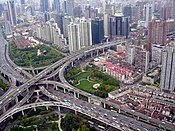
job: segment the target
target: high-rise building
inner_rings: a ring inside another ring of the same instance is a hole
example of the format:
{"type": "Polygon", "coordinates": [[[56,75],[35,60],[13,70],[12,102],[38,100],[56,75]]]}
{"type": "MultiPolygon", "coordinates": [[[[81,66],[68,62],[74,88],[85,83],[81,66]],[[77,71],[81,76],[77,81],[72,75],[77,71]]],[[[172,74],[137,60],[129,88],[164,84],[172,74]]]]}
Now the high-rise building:
{"type": "Polygon", "coordinates": [[[152,5],[147,3],[144,7],[144,12],[143,16],[144,14],[145,25],[147,28],[150,20],[151,22],[152,16],[152,11],[153,13],[152,9],[152,5]]]}
{"type": "Polygon", "coordinates": [[[60,8],[60,0],[54,0],[53,3],[53,7],[57,14],[60,14],[61,9],[60,8]]]}
{"type": "Polygon", "coordinates": [[[40,9],[43,13],[49,10],[49,5],[48,0],[40,0],[40,9]]]}
{"type": "Polygon", "coordinates": [[[163,50],[162,57],[162,64],[161,75],[161,79],[160,86],[162,90],[170,91],[174,91],[175,89],[175,50],[174,45],[172,46],[168,46],[163,50]]]}
{"type": "Polygon", "coordinates": [[[139,69],[141,71],[146,73],[147,72],[149,68],[150,54],[150,53],[143,48],[138,46],[135,46],[135,57],[134,55],[135,59],[135,67],[139,69]]]}
{"type": "Polygon", "coordinates": [[[91,24],[91,20],[88,20],[84,18],[80,19],[80,23],[79,21],[80,27],[80,37],[81,41],[80,39],[81,44],[81,48],[84,47],[91,46],[92,44],[92,37],[91,24]]]}
{"type": "Polygon", "coordinates": [[[91,24],[92,26],[92,43],[95,44],[101,43],[104,38],[104,21],[102,19],[96,18],[94,20],[93,19],[91,24]]]}
{"type": "Polygon", "coordinates": [[[71,23],[69,22],[73,22],[73,18],[70,16],[64,16],[63,19],[63,31],[64,37],[68,38],[68,25],[71,23]]]}
{"type": "Polygon", "coordinates": [[[74,22],[70,23],[68,27],[68,33],[69,45],[69,49],[71,52],[74,51],[78,50],[84,47],[91,46],[92,44],[91,24],[91,20],[88,20],[84,18],[79,19],[78,17],[74,22]],[[76,43],[77,40],[77,45],[76,43]],[[79,43],[80,41],[80,45],[79,43]],[[76,37],[78,38],[75,38],[76,37]]]}
{"type": "Polygon", "coordinates": [[[152,20],[150,23],[149,21],[148,32],[148,40],[150,44],[155,44],[164,45],[166,44],[167,34],[167,25],[166,21],[158,19],[156,19],[152,20]]]}
{"type": "Polygon", "coordinates": [[[131,65],[135,64],[134,63],[135,57],[135,46],[131,45],[126,45],[126,49],[125,53],[126,57],[126,62],[130,64],[131,65]]]}
{"type": "Polygon", "coordinates": [[[74,10],[74,0],[64,0],[63,5],[63,9],[64,13],[70,16],[74,16],[74,12],[73,14],[74,10]]]}
{"type": "Polygon", "coordinates": [[[15,4],[14,0],[10,0],[8,1],[7,2],[8,10],[8,14],[10,19],[10,23],[13,27],[14,26],[17,24],[17,18],[16,11],[15,4]]]}
{"type": "Polygon", "coordinates": [[[3,10],[3,6],[4,5],[0,4],[0,17],[1,17],[3,10]]]}
{"type": "Polygon", "coordinates": [[[175,19],[175,0],[173,0],[173,11],[172,18],[175,19]]]}
{"type": "Polygon", "coordinates": [[[129,34],[129,18],[127,17],[123,17],[123,21],[121,22],[123,22],[122,29],[123,30],[122,33],[124,34],[122,34],[126,40],[127,38],[128,40],[129,34]]]}
{"type": "Polygon", "coordinates": [[[25,4],[25,0],[20,0],[20,4],[23,5],[25,4]]]}
{"type": "Polygon", "coordinates": [[[80,42],[81,44],[80,39],[80,28],[79,24],[72,22],[68,25],[68,33],[69,47],[69,51],[72,52],[78,50],[82,49],[81,48],[80,42]]]}
{"type": "Polygon", "coordinates": [[[124,38],[128,39],[129,33],[129,18],[127,17],[125,17],[121,14],[117,14],[114,16],[109,17],[109,25],[108,30],[109,28],[109,34],[110,38],[113,38],[117,36],[118,38],[118,36],[122,36],[123,37],[124,35],[124,38]]]}
{"type": "Polygon", "coordinates": [[[125,6],[123,10],[123,12],[124,16],[129,18],[129,21],[133,20],[132,19],[132,7],[128,5],[129,6],[125,6]]]}
{"type": "Polygon", "coordinates": [[[109,17],[110,19],[109,14],[106,14],[105,12],[104,17],[104,34],[107,38],[109,35],[109,22],[110,24],[109,19],[110,21],[109,17]]]}
{"type": "Polygon", "coordinates": [[[116,17],[115,15],[116,25],[116,35],[118,36],[122,36],[123,34],[123,28],[122,30],[123,24],[122,26],[123,22],[122,23],[123,19],[123,16],[121,15],[122,16],[118,15],[116,17]]]}

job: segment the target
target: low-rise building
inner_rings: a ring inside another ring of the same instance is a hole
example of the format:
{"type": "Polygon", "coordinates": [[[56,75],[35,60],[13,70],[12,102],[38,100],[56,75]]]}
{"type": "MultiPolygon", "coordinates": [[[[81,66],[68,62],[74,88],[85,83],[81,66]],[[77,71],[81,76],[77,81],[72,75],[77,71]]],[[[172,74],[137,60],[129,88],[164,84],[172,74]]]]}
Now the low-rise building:
{"type": "Polygon", "coordinates": [[[160,79],[160,68],[155,69],[154,71],[150,72],[143,76],[142,81],[149,84],[153,84],[158,80],[160,79]]]}

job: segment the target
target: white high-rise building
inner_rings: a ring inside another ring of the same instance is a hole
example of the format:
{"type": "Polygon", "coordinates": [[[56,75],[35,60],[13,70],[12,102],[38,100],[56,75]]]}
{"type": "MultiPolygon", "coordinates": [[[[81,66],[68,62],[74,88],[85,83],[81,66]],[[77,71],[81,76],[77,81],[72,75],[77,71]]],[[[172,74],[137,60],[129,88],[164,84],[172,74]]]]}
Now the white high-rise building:
{"type": "Polygon", "coordinates": [[[91,46],[92,44],[92,37],[91,24],[91,20],[86,20],[85,18],[81,18],[83,19],[80,19],[80,24],[79,22],[80,28],[80,36],[81,48],[84,47],[91,46]]]}
{"type": "Polygon", "coordinates": [[[161,79],[160,86],[162,90],[170,91],[171,92],[175,90],[175,47],[173,46],[168,46],[163,50],[162,57],[162,64],[161,75],[161,79]]]}
{"type": "Polygon", "coordinates": [[[104,34],[106,37],[109,36],[109,14],[104,14],[104,34]]]}
{"type": "Polygon", "coordinates": [[[7,0],[8,12],[10,23],[13,27],[14,26],[17,24],[17,18],[16,11],[15,4],[14,0],[9,0],[8,2],[7,0]]]}
{"type": "Polygon", "coordinates": [[[153,20],[152,19],[152,14],[153,12],[152,5],[147,3],[144,7],[144,16],[145,22],[145,26],[148,27],[149,21],[153,20]]]}
{"type": "Polygon", "coordinates": [[[70,16],[64,16],[63,19],[63,31],[64,37],[68,38],[68,25],[71,23],[69,22],[73,22],[73,18],[70,16]]]}
{"type": "Polygon", "coordinates": [[[68,33],[69,47],[69,51],[72,52],[80,49],[81,48],[80,43],[80,28],[79,24],[72,22],[68,25],[68,33]]]}
{"type": "Polygon", "coordinates": [[[91,24],[91,20],[88,20],[84,18],[79,19],[78,17],[73,23],[72,21],[68,27],[68,34],[69,44],[69,48],[70,52],[78,50],[85,47],[93,45],[92,44],[92,37],[91,24]]]}

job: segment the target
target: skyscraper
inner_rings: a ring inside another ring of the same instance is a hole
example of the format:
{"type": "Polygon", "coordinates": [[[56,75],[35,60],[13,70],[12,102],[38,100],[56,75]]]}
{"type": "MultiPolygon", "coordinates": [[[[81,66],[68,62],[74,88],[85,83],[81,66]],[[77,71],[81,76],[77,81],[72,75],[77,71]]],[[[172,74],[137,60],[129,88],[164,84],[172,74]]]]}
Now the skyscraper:
{"type": "Polygon", "coordinates": [[[80,49],[81,48],[80,41],[80,31],[79,24],[71,22],[68,27],[68,33],[69,47],[69,51],[72,52],[80,49]]]}
{"type": "Polygon", "coordinates": [[[152,20],[150,23],[149,21],[148,31],[148,35],[149,43],[153,44],[157,44],[161,45],[164,44],[162,45],[166,44],[167,34],[167,25],[166,21],[158,19],[156,19],[152,20]]]}
{"type": "Polygon", "coordinates": [[[74,12],[73,14],[74,10],[74,0],[64,0],[63,5],[63,9],[64,13],[70,16],[74,16],[74,12]]]}
{"type": "Polygon", "coordinates": [[[161,77],[161,79],[160,86],[162,90],[170,91],[174,91],[175,89],[175,50],[174,45],[172,46],[167,46],[164,50],[162,54],[162,59],[163,57],[162,62],[161,77]]]}
{"type": "Polygon", "coordinates": [[[149,20],[150,22],[152,18],[152,5],[150,4],[146,4],[144,7],[144,16],[145,22],[145,26],[148,27],[149,20]]]}
{"type": "Polygon", "coordinates": [[[95,44],[101,43],[104,38],[104,21],[98,18],[94,18],[96,19],[92,20],[92,24],[91,22],[92,28],[92,43],[95,44]]]}
{"type": "Polygon", "coordinates": [[[17,24],[17,18],[16,13],[15,4],[14,0],[10,0],[8,1],[7,2],[8,10],[8,14],[10,19],[10,23],[13,27],[14,26],[17,24]]]}
{"type": "Polygon", "coordinates": [[[173,0],[173,13],[172,18],[175,19],[175,0],[173,0]]]}
{"type": "Polygon", "coordinates": [[[57,14],[60,14],[60,0],[54,0],[53,3],[54,10],[55,10],[57,14]]]}
{"type": "Polygon", "coordinates": [[[69,50],[71,51],[75,51],[80,49],[84,47],[90,46],[92,45],[91,24],[91,20],[88,20],[84,18],[76,18],[75,21],[70,23],[68,27],[68,32],[69,46],[69,50]]]}
{"type": "Polygon", "coordinates": [[[23,5],[25,4],[25,0],[20,0],[20,4],[23,5]]]}
{"type": "Polygon", "coordinates": [[[80,39],[81,45],[81,47],[91,46],[92,44],[92,37],[91,24],[91,20],[88,20],[84,18],[83,18],[81,19],[80,20],[80,24],[79,22],[80,26],[80,37],[81,41],[80,39]]]}
{"type": "Polygon", "coordinates": [[[43,13],[47,11],[48,11],[49,7],[49,5],[48,0],[40,0],[40,9],[43,13]]]}

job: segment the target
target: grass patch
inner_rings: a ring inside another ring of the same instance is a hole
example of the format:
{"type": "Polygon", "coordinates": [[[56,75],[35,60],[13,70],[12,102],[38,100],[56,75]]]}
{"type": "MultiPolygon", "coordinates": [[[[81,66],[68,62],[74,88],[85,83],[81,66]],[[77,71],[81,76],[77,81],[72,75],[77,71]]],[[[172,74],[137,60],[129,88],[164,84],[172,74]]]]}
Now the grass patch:
{"type": "Polygon", "coordinates": [[[88,72],[83,72],[78,75],[76,76],[75,77],[76,80],[87,79],[87,77],[91,74],[88,72]]]}
{"type": "Polygon", "coordinates": [[[85,91],[91,93],[93,93],[97,90],[93,88],[93,86],[95,83],[90,82],[87,80],[82,80],[79,85],[75,86],[78,88],[85,91]]]}

